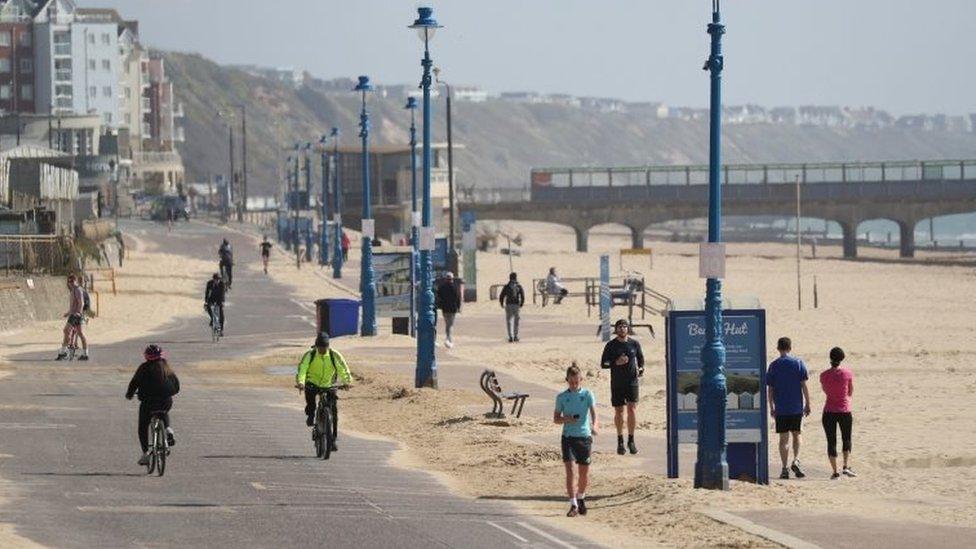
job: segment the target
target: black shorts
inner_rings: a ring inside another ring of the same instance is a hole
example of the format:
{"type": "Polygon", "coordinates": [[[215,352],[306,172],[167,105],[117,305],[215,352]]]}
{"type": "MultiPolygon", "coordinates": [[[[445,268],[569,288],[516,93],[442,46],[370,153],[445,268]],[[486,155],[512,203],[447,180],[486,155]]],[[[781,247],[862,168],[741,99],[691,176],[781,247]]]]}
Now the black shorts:
{"type": "Polygon", "coordinates": [[[73,314],[68,316],[67,323],[73,326],[81,326],[83,322],[83,316],[80,314],[73,314]]]}
{"type": "Polygon", "coordinates": [[[564,462],[574,462],[580,465],[589,465],[591,460],[590,456],[592,443],[592,437],[571,437],[563,436],[561,439],[562,458],[564,462]]]}
{"type": "Polygon", "coordinates": [[[797,414],[795,415],[779,415],[775,416],[775,427],[776,433],[801,432],[802,414],[797,414]]]}
{"type": "Polygon", "coordinates": [[[611,384],[611,403],[613,407],[618,407],[623,406],[627,403],[635,403],[639,402],[639,385],[635,383],[622,383],[620,384],[611,384]]]}

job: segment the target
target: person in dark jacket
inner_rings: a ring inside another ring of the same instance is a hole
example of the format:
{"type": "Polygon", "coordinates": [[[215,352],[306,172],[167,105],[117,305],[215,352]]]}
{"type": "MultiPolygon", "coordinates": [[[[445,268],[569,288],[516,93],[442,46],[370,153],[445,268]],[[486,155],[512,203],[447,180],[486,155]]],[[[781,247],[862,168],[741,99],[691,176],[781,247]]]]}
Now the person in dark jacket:
{"type": "Polygon", "coordinates": [[[169,412],[173,403],[172,397],[180,391],[180,384],[178,378],[168,363],[161,348],[157,345],[151,343],[144,351],[144,362],[138,367],[129,384],[125,397],[130,400],[137,394],[140,404],[138,419],[138,435],[143,454],[139,460],[139,465],[146,465],[148,461],[148,429],[152,413],[159,412],[166,427],[168,445],[175,446],[174,432],[170,426],[169,412]]]}
{"type": "Polygon", "coordinates": [[[219,320],[219,328],[222,335],[225,325],[224,308],[225,294],[226,288],[218,273],[214,273],[211,280],[207,284],[205,292],[205,309],[208,313],[210,317],[210,325],[212,328],[215,317],[219,320]]]}
{"type": "Polygon", "coordinates": [[[506,326],[508,334],[508,342],[519,342],[518,334],[520,315],[520,310],[524,304],[525,299],[524,290],[517,280],[517,276],[514,272],[509,274],[509,281],[504,287],[499,298],[500,305],[504,308],[506,317],[506,326]]]}
{"type": "Polygon", "coordinates": [[[607,342],[601,357],[601,368],[610,369],[611,401],[615,414],[614,421],[617,433],[617,453],[623,455],[625,451],[623,435],[624,411],[626,407],[628,437],[627,446],[632,455],[638,452],[634,439],[636,424],[636,410],[639,400],[639,383],[644,371],[645,360],[639,342],[630,337],[630,322],[625,319],[620,319],[614,324],[616,337],[607,342]]]}
{"type": "Polygon", "coordinates": [[[436,299],[437,307],[443,312],[446,336],[445,346],[449,348],[453,348],[452,330],[455,318],[461,309],[461,298],[459,286],[455,280],[452,272],[447,272],[444,277],[443,281],[438,285],[436,299]]]}
{"type": "Polygon", "coordinates": [[[224,239],[218,251],[219,261],[220,268],[226,273],[227,283],[228,290],[232,286],[233,254],[232,248],[227,239],[224,239]]]}

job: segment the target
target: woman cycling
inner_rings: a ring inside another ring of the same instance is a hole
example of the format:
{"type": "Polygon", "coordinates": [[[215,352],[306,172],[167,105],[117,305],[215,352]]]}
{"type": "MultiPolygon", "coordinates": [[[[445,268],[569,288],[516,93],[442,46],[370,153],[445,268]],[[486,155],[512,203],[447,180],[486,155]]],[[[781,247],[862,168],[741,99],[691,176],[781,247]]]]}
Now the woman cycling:
{"type": "Polygon", "coordinates": [[[125,397],[130,400],[137,392],[140,403],[138,419],[138,435],[143,454],[138,463],[145,466],[148,462],[148,428],[152,413],[159,412],[166,428],[168,445],[175,446],[174,433],[170,426],[168,413],[172,406],[172,397],[180,391],[180,381],[168,363],[162,350],[158,345],[150,344],[144,351],[144,361],[137,369],[130,382],[125,397]]]}

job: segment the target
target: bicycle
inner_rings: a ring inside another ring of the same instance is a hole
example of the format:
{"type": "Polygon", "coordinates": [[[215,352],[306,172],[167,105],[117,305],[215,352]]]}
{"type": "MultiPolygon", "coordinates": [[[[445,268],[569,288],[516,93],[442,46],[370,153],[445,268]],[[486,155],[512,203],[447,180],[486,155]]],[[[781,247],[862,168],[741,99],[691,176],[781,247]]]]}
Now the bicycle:
{"type": "Polygon", "coordinates": [[[337,401],[337,390],[346,388],[349,386],[343,385],[321,389],[317,396],[318,400],[312,434],[313,441],[317,457],[328,460],[334,447],[338,432],[337,427],[338,420],[337,401]]]}
{"type": "Polygon", "coordinates": [[[222,331],[223,329],[221,315],[217,314],[217,307],[208,304],[206,307],[211,321],[212,342],[216,344],[223,335],[222,331]]]}
{"type": "Polygon", "coordinates": [[[151,420],[148,428],[149,432],[149,441],[147,470],[147,474],[151,475],[155,470],[160,478],[164,474],[166,463],[166,459],[170,451],[167,439],[165,425],[161,415],[167,413],[164,411],[151,412],[151,420]]]}

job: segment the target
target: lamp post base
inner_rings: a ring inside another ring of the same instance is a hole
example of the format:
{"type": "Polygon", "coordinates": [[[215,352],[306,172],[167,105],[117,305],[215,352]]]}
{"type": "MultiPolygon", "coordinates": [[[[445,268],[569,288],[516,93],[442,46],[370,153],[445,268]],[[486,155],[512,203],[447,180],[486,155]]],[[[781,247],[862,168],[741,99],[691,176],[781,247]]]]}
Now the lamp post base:
{"type": "Polygon", "coordinates": [[[705,461],[696,462],[694,487],[699,488],[715,490],[729,490],[728,465],[726,462],[721,460],[721,456],[716,456],[704,455],[705,461]]]}

